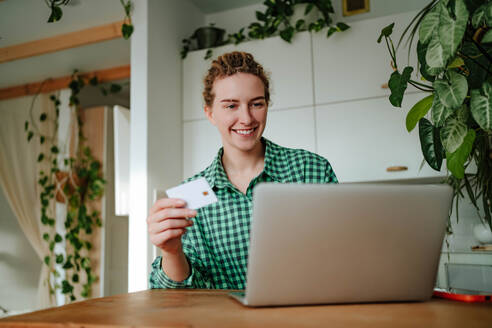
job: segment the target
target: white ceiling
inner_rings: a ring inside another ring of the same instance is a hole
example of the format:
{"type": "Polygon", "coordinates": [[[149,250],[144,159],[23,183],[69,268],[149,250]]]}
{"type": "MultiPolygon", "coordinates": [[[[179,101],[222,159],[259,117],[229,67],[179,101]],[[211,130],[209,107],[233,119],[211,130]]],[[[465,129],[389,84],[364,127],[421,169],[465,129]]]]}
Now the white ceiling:
{"type": "MultiPolygon", "coordinates": [[[[5,0],[0,2],[0,47],[3,47],[71,32],[124,19],[124,12],[119,0],[72,0],[71,5],[63,8],[63,17],[59,22],[47,23],[50,11],[44,0],[5,0]]],[[[38,56],[7,62],[0,64],[0,88],[41,81],[47,78],[54,78],[69,75],[76,69],[80,71],[90,71],[130,64],[130,41],[122,39],[116,39],[90,45],[38,56]]]]}
{"type": "MultiPolygon", "coordinates": [[[[70,5],[62,7],[63,15],[60,21],[53,23],[46,23],[51,12],[44,0],[0,0],[0,48],[80,30],[121,20],[124,18],[124,12],[119,0],[71,0],[70,5]]],[[[54,78],[71,74],[72,70],[77,69],[82,72],[130,64],[130,41],[119,39],[61,51],[0,64],[0,88],[41,81],[47,78],[54,78]]],[[[263,0],[189,0],[205,14],[213,13],[259,3],[263,0]]]]}
{"type": "Polygon", "coordinates": [[[0,64],[0,88],[28,83],[41,81],[47,78],[54,78],[69,75],[76,69],[82,72],[92,71],[102,69],[126,65],[130,64],[130,42],[121,38],[80,47],[69,49],[52,53],[8,62],[0,64]]]}
{"type": "Polygon", "coordinates": [[[50,14],[50,10],[44,0],[5,0],[0,2],[0,47],[36,40],[59,34],[67,33],[124,19],[124,12],[119,0],[72,0],[71,5],[62,7],[63,11],[63,15],[60,21],[53,23],[47,23],[50,14]]]}

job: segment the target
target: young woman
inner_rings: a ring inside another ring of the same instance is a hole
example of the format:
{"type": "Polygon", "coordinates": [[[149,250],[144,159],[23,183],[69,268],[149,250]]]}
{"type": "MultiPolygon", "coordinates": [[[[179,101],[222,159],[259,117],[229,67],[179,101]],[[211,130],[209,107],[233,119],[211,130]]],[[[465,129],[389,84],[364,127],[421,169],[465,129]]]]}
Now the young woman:
{"type": "Polygon", "coordinates": [[[220,132],[223,146],[210,166],[187,181],[204,176],[216,194],[219,201],[196,211],[184,208],[184,202],[178,199],[160,199],[151,207],[147,222],[151,242],[162,250],[162,256],[157,257],[153,263],[150,278],[150,288],[196,288],[245,289],[245,283],[249,243],[250,221],[254,188],[260,182],[298,183],[338,183],[337,179],[328,161],[322,157],[305,150],[284,148],[262,137],[265,128],[270,97],[268,79],[261,65],[256,62],[251,54],[240,52],[231,52],[218,57],[212,64],[204,81],[205,114],[209,120],[220,132]]]}

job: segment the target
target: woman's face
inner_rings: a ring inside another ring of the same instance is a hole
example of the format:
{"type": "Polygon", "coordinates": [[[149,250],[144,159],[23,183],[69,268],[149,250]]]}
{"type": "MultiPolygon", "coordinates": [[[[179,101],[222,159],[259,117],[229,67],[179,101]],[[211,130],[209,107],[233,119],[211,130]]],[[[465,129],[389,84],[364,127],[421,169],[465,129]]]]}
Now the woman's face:
{"type": "Polygon", "coordinates": [[[211,107],[205,105],[205,112],[210,122],[216,126],[221,134],[223,145],[226,147],[232,147],[242,151],[248,151],[253,150],[260,140],[266,124],[268,106],[265,99],[265,92],[263,83],[260,78],[252,74],[244,73],[236,73],[236,74],[223,78],[215,80],[213,86],[214,101],[211,107]]]}

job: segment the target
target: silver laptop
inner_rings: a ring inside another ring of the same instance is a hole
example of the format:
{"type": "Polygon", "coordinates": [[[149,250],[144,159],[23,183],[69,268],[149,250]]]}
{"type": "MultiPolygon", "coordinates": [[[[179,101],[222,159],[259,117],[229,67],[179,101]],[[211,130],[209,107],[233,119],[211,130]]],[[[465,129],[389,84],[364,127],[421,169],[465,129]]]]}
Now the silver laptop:
{"type": "Polygon", "coordinates": [[[405,301],[423,301],[431,297],[435,283],[446,224],[452,201],[452,188],[446,185],[345,184],[267,184],[259,184],[254,191],[250,246],[247,276],[247,286],[244,293],[230,293],[246,306],[266,306],[312,304],[405,301]]]}

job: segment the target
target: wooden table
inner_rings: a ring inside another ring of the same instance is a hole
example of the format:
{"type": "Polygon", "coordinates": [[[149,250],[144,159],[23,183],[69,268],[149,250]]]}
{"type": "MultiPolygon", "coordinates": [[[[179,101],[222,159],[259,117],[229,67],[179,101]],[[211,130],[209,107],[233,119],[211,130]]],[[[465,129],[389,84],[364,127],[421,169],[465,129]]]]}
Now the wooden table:
{"type": "Polygon", "coordinates": [[[257,308],[246,308],[227,296],[227,291],[207,290],[149,290],[140,292],[93,299],[64,306],[0,319],[0,327],[131,327],[313,327],[467,327],[492,327],[492,303],[470,304],[438,299],[433,299],[427,302],[371,304],[295,306],[287,307],[257,308]]]}

